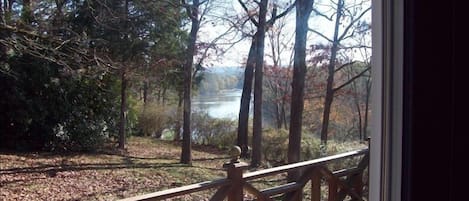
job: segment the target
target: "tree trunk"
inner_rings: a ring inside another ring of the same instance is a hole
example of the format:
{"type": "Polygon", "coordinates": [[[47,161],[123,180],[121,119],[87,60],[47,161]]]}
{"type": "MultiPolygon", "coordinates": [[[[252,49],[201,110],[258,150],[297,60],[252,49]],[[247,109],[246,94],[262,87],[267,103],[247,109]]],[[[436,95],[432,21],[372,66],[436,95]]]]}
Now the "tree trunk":
{"type": "Polygon", "coordinates": [[[166,104],[166,95],[167,89],[168,88],[164,87],[162,93],[162,100],[161,104],[164,105],[166,104]]]}
{"type": "MultiPolygon", "coordinates": [[[[306,70],[306,45],[308,29],[308,20],[312,10],[313,0],[296,0],[296,19],[294,55],[294,63],[291,100],[291,112],[289,136],[288,155],[288,163],[294,163],[300,161],[300,159],[302,124],[302,117],[304,106],[304,90],[306,70]]],[[[288,181],[294,181],[299,178],[300,173],[299,171],[290,171],[288,174],[288,181]]]]}
{"type": "Polygon", "coordinates": [[[143,102],[144,106],[143,104],[144,110],[148,102],[148,81],[146,80],[144,80],[143,91],[143,102]]]}
{"type": "MultiPolygon", "coordinates": [[[[5,11],[6,6],[4,7],[2,0],[0,0],[0,25],[2,25],[6,24],[5,15],[6,11],[5,11]]],[[[0,65],[4,65],[3,62],[7,60],[7,57],[5,53],[7,52],[6,47],[2,44],[0,44],[0,49],[1,53],[0,54],[0,65]]],[[[6,39],[6,34],[4,31],[0,31],[0,38],[4,39],[5,37],[6,39]]]]}
{"type": "Polygon", "coordinates": [[[183,98],[183,94],[181,93],[180,92],[178,96],[179,98],[177,110],[174,132],[173,141],[179,141],[181,138],[181,116],[182,110],[183,98]]]}
{"type": "Polygon", "coordinates": [[[283,122],[283,124],[285,129],[288,130],[288,125],[286,116],[286,112],[285,105],[286,105],[285,100],[282,100],[281,111],[281,118],[283,122]]]}
{"type": "Polygon", "coordinates": [[[264,55],[265,34],[266,26],[266,16],[267,12],[268,0],[261,0],[260,7],[258,29],[258,33],[256,39],[256,59],[255,72],[254,95],[254,105],[253,128],[253,138],[252,142],[253,146],[253,150],[251,164],[252,167],[257,167],[260,165],[262,158],[261,150],[262,138],[262,97],[263,77],[264,55]]]}
{"type": "Polygon", "coordinates": [[[256,49],[255,36],[252,41],[245,68],[244,77],[243,89],[241,98],[241,102],[239,115],[238,126],[237,141],[237,145],[242,149],[241,157],[247,158],[249,153],[248,152],[248,128],[250,105],[251,99],[252,85],[254,72],[255,58],[256,49]]]}
{"type": "Polygon", "coordinates": [[[199,29],[199,18],[198,14],[199,0],[192,0],[193,4],[187,10],[189,15],[191,19],[191,28],[188,47],[186,57],[186,62],[184,68],[184,105],[183,120],[184,118],[183,127],[183,137],[181,157],[181,163],[187,164],[191,165],[192,161],[191,154],[191,127],[190,129],[191,121],[190,119],[191,115],[191,97],[192,77],[192,73],[193,57],[195,53],[195,45],[197,38],[197,33],[199,29]]]}
{"type": "Polygon", "coordinates": [[[363,139],[361,140],[365,141],[366,140],[368,136],[367,135],[368,120],[369,108],[369,100],[370,96],[371,86],[370,78],[369,77],[366,83],[367,88],[366,92],[365,107],[365,111],[363,131],[363,139]]]}
{"type": "Polygon", "coordinates": [[[326,93],[324,105],[323,118],[322,126],[321,131],[321,155],[325,155],[327,151],[328,128],[330,117],[331,108],[333,100],[334,93],[333,86],[334,80],[334,76],[338,47],[339,43],[338,39],[340,20],[342,13],[343,0],[339,0],[337,7],[336,21],[335,24],[333,42],[331,50],[331,55],[328,66],[328,75],[326,89],[326,93]]]}
{"type": "Polygon", "coordinates": [[[289,81],[285,81],[283,84],[283,86],[286,91],[283,95],[281,105],[281,110],[282,108],[281,114],[284,126],[284,127],[287,131],[289,128],[288,121],[290,120],[287,117],[287,113],[285,112],[289,109],[285,108],[289,105],[286,104],[288,104],[285,96],[288,94],[288,90],[287,90],[290,86],[289,87],[290,82],[289,81]]]}
{"type": "MultiPolygon", "coordinates": [[[[283,122],[282,119],[282,115],[281,106],[282,106],[280,102],[276,102],[275,105],[275,116],[277,127],[277,129],[281,129],[282,127],[283,122]]],[[[277,95],[276,96],[277,98],[277,95]]]]}
{"type": "MultiPolygon", "coordinates": [[[[5,22],[4,13],[4,9],[2,0],[0,0],[0,24],[3,24],[5,22]]],[[[0,50],[4,50],[2,49],[0,49],[0,50]]]]}
{"type": "MultiPolygon", "coordinates": [[[[276,127],[277,129],[281,129],[283,125],[282,112],[282,101],[278,101],[280,94],[278,87],[271,81],[269,81],[269,86],[272,92],[271,92],[273,95],[273,99],[278,99],[273,103],[274,111],[274,115],[276,127]]],[[[274,82],[276,82],[275,80],[274,82]]]]}
{"type": "MultiPolygon", "coordinates": [[[[355,104],[355,105],[357,109],[358,115],[358,124],[359,138],[357,139],[361,140],[363,135],[363,129],[362,116],[361,111],[360,102],[359,98],[357,94],[355,94],[355,102],[354,100],[355,104]]],[[[355,92],[356,93],[357,93],[356,89],[355,92]]]]}
{"type": "Polygon", "coordinates": [[[120,115],[119,134],[119,143],[118,148],[124,150],[125,148],[126,135],[127,109],[127,98],[126,94],[127,86],[128,79],[127,81],[126,76],[125,69],[122,69],[121,78],[121,100],[120,115]]]}

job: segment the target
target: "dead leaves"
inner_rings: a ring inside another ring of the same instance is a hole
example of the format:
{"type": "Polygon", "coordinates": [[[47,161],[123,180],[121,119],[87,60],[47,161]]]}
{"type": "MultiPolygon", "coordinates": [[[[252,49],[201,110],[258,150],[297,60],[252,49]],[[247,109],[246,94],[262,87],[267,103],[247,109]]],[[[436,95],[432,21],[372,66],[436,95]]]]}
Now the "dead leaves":
{"type": "MultiPolygon", "coordinates": [[[[65,200],[69,201],[76,200],[114,200],[169,188],[171,188],[171,184],[187,185],[193,183],[209,180],[223,175],[224,171],[220,169],[225,159],[209,160],[198,160],[194,162],[194,168],[178,164],[180,147],[170,142],[155,141],[148,138],[135,138],[129,140],[129,155],[92,154],[58,155],[36,153],[16,155],[12,154],[0,154],[0,201],[7,200],[65,200]],[[212,169],[201,169],[203,167],[212,169]]],[[[194,152],[194,159],[200,159],[221,158],[217,155],[201,152],[194,152]]],[[[203,200],[203,194],[180,198],[184,200],[203,200]]]]}

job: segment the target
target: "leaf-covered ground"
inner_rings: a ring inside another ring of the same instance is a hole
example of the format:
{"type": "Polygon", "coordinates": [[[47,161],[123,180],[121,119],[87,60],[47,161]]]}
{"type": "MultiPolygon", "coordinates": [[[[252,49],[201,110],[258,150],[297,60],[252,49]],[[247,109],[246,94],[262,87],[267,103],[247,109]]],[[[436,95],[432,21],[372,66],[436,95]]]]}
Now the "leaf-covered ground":
{"type": "MultiPolygon", "coordinates": [[[[128,142],[128,151],[124,154],[116,154],[112,152],[95,154],[65,154],[41,153],[0,153],[0,200],[115,200],[174,187],[225,177],[225,172],[222,168],[223,163],[229,160],[226,156],[226,152],[215,149],[195,147],[193,153],[193,166],[187,166],[179,163],[180,146],[172,142],[133,137],[128,142]]],[[[196,194],[191,197],[179,198],[177,200],[201,200],[196,194]]]]}

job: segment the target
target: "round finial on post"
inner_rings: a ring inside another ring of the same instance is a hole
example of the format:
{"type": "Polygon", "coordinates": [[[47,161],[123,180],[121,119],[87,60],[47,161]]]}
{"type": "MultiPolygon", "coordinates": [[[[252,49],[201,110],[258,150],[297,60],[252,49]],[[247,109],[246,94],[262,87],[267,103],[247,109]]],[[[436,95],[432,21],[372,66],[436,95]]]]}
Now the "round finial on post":
{"type": "Polygon", "coordinates": [[[232,164],[233,163],[235,163],[239,162],[239,160],[241,153],[241,148],[238,146],[233,146],[230,150],[229,154],[231,159],[232,164]]]}
{"type": "Polygon", "coordinates": [[[370,149],[371,141],[371,137],[367,137],[366,139],[369,150],[370,149]]]}

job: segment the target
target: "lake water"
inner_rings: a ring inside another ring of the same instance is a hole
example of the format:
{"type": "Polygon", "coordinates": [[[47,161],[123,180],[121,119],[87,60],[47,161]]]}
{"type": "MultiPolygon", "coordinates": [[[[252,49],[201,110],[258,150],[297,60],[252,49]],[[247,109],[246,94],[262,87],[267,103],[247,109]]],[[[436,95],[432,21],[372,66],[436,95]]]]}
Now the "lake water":
{"type": "Polygon", "coordinates": [[[240,102],[242,91],[241,89],[232,89],[228,90],[223,90],[216,94],[206,95],[199,95],[192,98],[192,104],[193,112],[206,112],[210,117],[217,118],[227,118],[235,120],[238,118],[240,107],[240,102]]]}

